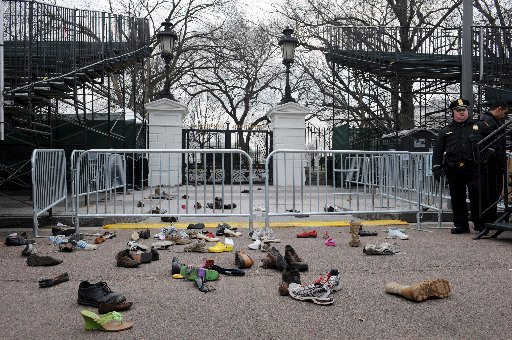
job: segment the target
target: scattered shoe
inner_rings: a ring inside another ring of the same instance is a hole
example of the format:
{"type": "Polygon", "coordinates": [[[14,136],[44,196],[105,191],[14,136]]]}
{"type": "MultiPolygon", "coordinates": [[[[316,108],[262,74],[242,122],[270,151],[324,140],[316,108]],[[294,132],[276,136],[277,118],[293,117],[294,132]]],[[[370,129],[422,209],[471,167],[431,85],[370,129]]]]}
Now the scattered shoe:
{"type": "Polygon", "coordinates": [[[221,274],[231,276],[244,276],[245,274],[245,272],[239,269],[234,268],[230,269],[223,268],[216,265],[212,265],[210,268],[216,271],[221,274]]]}
{"type": "Polygon", "coordinates": [[[326,285],[326,286],[331,292],[335,292],[341,290],[339,270],[333,269],[331,271],[324,276],[320,276],[317,280],[314,281],[314,284],[321,285],[326,285]]]}
{"type": "Polygon", "coordinates": [[[386,238],[388,239],[399,238],[402,240],[408,240],[408,235],[407,235],[402,231],[404,230],[396,229],[388,229],[388,235],[386,238]]]}
{"type": "Polygon", "coordinates": [[[139,238],[144,239],[149,239],[150,237],[150,230],[148,229],[144,229],[146,230],[140,231],[138,233],[139,238]]]}
{"type": "Polygon", "coordinates": [[[51,287],[61,283],[69,281],[69,274],[66,272],[52,279],[40,279],[39,282],[39,287],[42,288],[51,287]]]}
{"type": "Polygon", "coordinates": [[[131,241],[127,242],[127,248],[133,251],[138,251],[136,250],[145,251],[143,252],[149,251],[149,248],[146,246],[140,243],[138,243],[134,241],[131,241]]]}
{"type": "Polygon", "coordinates": [[[296,267],[289,267],[282,271],[282,281],[285,283],[289,284],[293,282],[294,283],[301,284],[300,273],[296,267]]]}
{"type": "Polygon", "coordinates": [[[216,290],[215,289],[206,284],[205,280],[201,277],[197,277],[194,281],[195,284],[199,291],[206,293],[212,291],[216,290]]]}
{"type": "Polygon", "coordinates": [[[123,321],[122,313],[116,312],[111,312],[100,316],[91,311],[83,310],[80,312],[85,322],[85,330],[96,330],[114,332],[125,330],[133,327],[133,322],[129,322],[123,321]]]}
{"type": "Polygon", "coordinates": [[[178,259],[179,258],[173,257],[172,262],[171,273],[172,275],[176,274],[180,274],[181,268],[181,264],[178,259]]]}
{"type": "Polygon", "coordinates": [[[257,250],[261,248],[260,247],[262,243],[258,238],[257,240],[256,240],[252,243],[248,245],[248,248],[253,250],[257,250]]]}
{"type": "Polygon", "coordinates": [[[100,236],[101,237],[96,237],[94,241],[95,244],[100,244],[104,242],[105,242],[105,238],[104,238],[100,236]]]}
{"type": "Polygon", "coordinates": [[[23,250],[21,255],[27,257],[34,254],[37,254],[37,251],[33,244],[27,244],[23,250]]]}
{"type": "Polygon", "coordinates": [[[469,228],[453,228],[450,230],[451,234],[459,234],[470,233],[470,232],[469,228]]]}
{"type": "Polygon", "coordinates": [[[106,282],[100,282],[92,284],[87,281],[82,281],[79,286],[78,293],[78,298],[77,300],[78,304],[87,306],[98,307],[100,303],[104,303],[117,304],[125,302],[126,298],[122,294],[114,292],[110,289],[106,282]]]}
{"type": "Polygon", "coordinates": [[[140,237],[138,232],[136,231],[134,231],[131,235],[130,239],[133,241],[138,241],[140,237]]]}
{"type": "Polygon", "coordinates": [[[373,236],[377,236],[378,234],[377,232],[373,232],[365,230],[361,227],[358,233],[360,237],[366,237],[373,236]]]}
{"type": "Polygon", "coordinates": [[[390,244],[385,242],[382,243],[377,245],[375,244],[366,244],[363,248],[363,253],[367,255],[393,255],[399,251],[392,249],[390,244]]]}
{"type": "Polygon", "coordinates": [[[58,224],[57,222],[57,226],[52,227],[52,234],[53,236],[62,235],[67,237],[72,235],[75,231],[75,229],[74,228],[63,224],[59,222],[58,224]]]}
{"type": "Polygon", "coordinates": [[[187,229],[195,229],[200,230],[205,228],[205,227],[204,223],[198,223],[196,224],[189,224],[187,227],[187,229]]]}
{"type": "Polygon", "coordinates": [[[160,259],[159,254],[156,249],[152,248],[151,248],[150,252],[151,256],[151,261],[158,261],[160,259]]]}
{"type": "Polygon", "coordinates": [[[312,231],[305,232],[297,234],[297,238],[315,238],[317,237],[317,233],[316,230],[312,230],[312,231]]]}
{"type": "Polygon", "coordinates": [[[288,265],[288,266],[293,267],[302,272],[307,271],[308,269],[308,264],[303,261],[297,254],[293,247],[290,245],[286,245],[285,248],[284,258],[288,265]]]}
{"type": "Polygon", "coordinates": [[[275,257],[275,269],[278,269],[276,270],[281,271],[287,268],[288,266],[287,262],[286,261],[279,251],[274,247],[272,247],[269,249],[269,253],[273,256],[275,257]]]}
{"type": "Polygon", "coordinates": [[[214,246],[208,248],[209,253],[210,252],[217,253],[224,252],[228,252],[233,250],[233,246],[231,245],[225,244],[221,242],[216,242],[218,243],[214,246]]]}
{"type": "Polygon", "coordinates": [[[54,257],[46,256],[40,256],[36,254],[33,254],[27,257],[27,265],[30,266],[52,266],[60,264],[63,262],[62,260],[53,258],[54,257]]]}
{"type": "Polygon", "coordinates": [[[109,303],[100,303],[98,307],[98,313],[101,314],[106,314],[114,311],[119,312],[129,310],[133,304],[132,302],[124,302],[122,303],[113,304],[109,303]]]}
{"type": "Polygon", "coordinates": [[[243,234],[237,231],[234,231],[230,229],[226,229],[224,230],[224,234],[225,236],[234,237],[238,237],[242,235],[243,234]]]}
{"type": "Polygon", "coordinates": [[[324,239],[326,239],[330,238],[330,237],[327,231],[325,231],[322,237],[324,239]]]}
{"type": "Polygon", "coordinates": [[[62,252],[69,252],[67,253],[73,252],[74,248],[73,244],[70,242],[66,242],[68,243],[63,243],[59,244],[59,251],[62,252]]]}
{"type": "Polygon", "coordinates": [[[206,234],[197,234],[196,237],[198,239],[202,239],[208,242],[216,242],[220,240],[218,237],[214,237],[216,236],[212,233],[210,232],[206,234]]]}
{"type": "Polygon", "coordinates": [[[449,282],[443,279],[438,279],[434,280],[428,280],[410,285],[402,285],[395,282],[385,283],[385,293],[399,295],[412,301],[419,302],[424,301],[430,298],[445,298],[451,296],[451,290],[449,282]]]}
{"type": "Polygon", "coordinates": [[[281,296],[288,296],[289,294],[288,287],[288,283],[284,282],[283,281],[279,287],[278,291],[281,296]]]}
{"type": "Polygon", "coordinates": [[[289,295],[293,298],[300,301],[309,301],[321,305],[328,305],[333,304],[334,300],[329,296],[331,292],[325,285],[318,285],[312,284],[304,286],[296,283],[290,283],[288,287],[289,295]]]}
{"type": "Polygon", "coordinates": [[[188,236],[188,234],[185,238],[183,235],[181,235],[176,234],[169,237],[169,240],[178,245],[186,245],[192,243],[192,241],[188,236]]]}
{"type": "Polygon", "coordinates": [[[116,262],[118,267],[131,268],[135,268],[139,266],[139,261],[135,260],[133,256],[130,254],[130,250],[126,249],[127,250],[120,251],[116,256],[116,262]]]}
{"type": "Polygon", "coordinates": [[[114,237],[116,237],[116,233],[115,232],[105,231],[101,236],[106,239],[116,238],[114,237]]]}
{"type": "MultiPolygon", "coordinates": [[[[168,217],[165,216],[161,217],[161,219],[162,222],[170,223],[174,223],[178,222],[178,218],[173,216],[168,217]]],[[[165,214],[165,209],[164,212],[165,214]]]]}
{"type": "Polygon", "coordinates": [[[145,203],[144,205],[144,202],[139,200],[137,203],[137,207],[140,207],[138,208],[143,207],[144,207],[145,203]]]}
{"type": "Polygon", "coordinates": [[[64,236],[65,235],[58,235],[56,236],[49,236],[48,239],[50,243],[50,244],[54,245],[58,245],[62,243],[67,243],[71,240],[69,238],[64,236]]]}
{"type": "Polygon", "coordinates": [[[199,240],[185,247],[184,250],[186,252],[194,252],[205,253],[209,251],[207,246],[206,245],[206,241],[202,240],[199,240]]]}
{"type": "Polygon", "coordinates": [[[198,210],[202,208],[202,207],[201,203],[197,202],[196,202],[193,207],[194,207],[195,210],[198,210]]]}
{"type": "Polygon", "coordinates": [[[324,244],[327,246],[336,246],[336,243],[334,239],[330,238],[326,240],[325,239],[324,244]]]}
{"type": "Polygon", "coordinates": [[[151,247],[160,250],[166,250],[175,243],[171,242],[172,241],[158,241],[152,243],[151,247]]]}
{"type": "Polygon", "coordinates": [[[361,228],[361,223],[357,221],[350,221],[350,229],[351,239],[349,242],[349,246],[354,247],[359,247],[361,244],[359,236],[359,232],[361,228]]]}
{"type": "Polygon", "coordinates": [[[82,240],[78,241],[73,241],[76,248],[82,250],[86,250],[90,251],[98,249],[97,248],[97,246],[95,245],[88,244],[86,241],[82,240]]]}
{"type": "Polygon", "coordinates": [[[249,268],[253,265],[254,261],[253,260],[249,255],[242,251],[238,251],[236,252],[235,253],[235,264],[238,268],[243,269],[249,268]]]}

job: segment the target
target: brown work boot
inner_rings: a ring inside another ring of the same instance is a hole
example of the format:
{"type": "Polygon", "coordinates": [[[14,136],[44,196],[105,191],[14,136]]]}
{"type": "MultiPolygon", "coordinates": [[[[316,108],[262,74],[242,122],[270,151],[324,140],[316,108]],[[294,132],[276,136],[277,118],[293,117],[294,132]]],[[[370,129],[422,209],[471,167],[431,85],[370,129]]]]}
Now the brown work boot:
{"type": "Polygon", "coordinates": [[[275,269],[276,267],[276,256],[275,256],[269,252],[266,255],[266,257],[262,259],[262,263],[261,267],[267,269],[275,269]]]}
{"type": "Polygon", "coordinates": [[[253,265],[254,261],[253,260],[249,255],[242,251],[239,251],[235,252],[235,265],[240,269],[249,268],[253,265]]]}
{"type": "Polygon", "coordinates": [[[286,245],[285,247],[285,251],[284,258],[287,263],[290,267],[294,267],[298,269],[299,271],[303,272],[308,270],[308,265],[299,257],[294,249],[291,245],[286,245]]]}
{"type": "Polygon", "coordinates": [[[138,261],[134,259],[131,255],[129,250],[123,250],[116,255],[116,259],[117,265],[118,267],[133,268],[138,267],[140,260],[138,261]]]}
{"type": "Polygon", "coordinates": [[[359,247],[361,244],[359,236],[359,231],[361,228],[361,223],[359,222],[354,221],[350,221],[350,229],[351,239],[349,242],[349,246],[354,247],[359,247]]]}
{"type": "Polygon", "coordinates": [[[386,293],[399,295],[415,302],[420,302],[432,298],[445,298],[451,295],[451,290],[449,282],[443,279],[438,279],[434,280],[426,280],[420,283],[416,283],[411,285],[402,285],[395,282],[390,282],[385,285],[385,291],[386,293]]]}

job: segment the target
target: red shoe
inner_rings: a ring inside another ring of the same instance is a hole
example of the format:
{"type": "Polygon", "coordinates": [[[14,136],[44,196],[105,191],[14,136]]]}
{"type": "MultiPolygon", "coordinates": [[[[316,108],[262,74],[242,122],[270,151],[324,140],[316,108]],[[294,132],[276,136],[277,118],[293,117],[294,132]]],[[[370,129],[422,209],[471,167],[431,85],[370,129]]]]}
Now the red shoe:
{"type": "Polygon", "coordinates": [[[297,238],[316,238],[317,236],[317,232],[314,230],[306,232],[305,232],[298,234],[297,233],[297,238]]]}

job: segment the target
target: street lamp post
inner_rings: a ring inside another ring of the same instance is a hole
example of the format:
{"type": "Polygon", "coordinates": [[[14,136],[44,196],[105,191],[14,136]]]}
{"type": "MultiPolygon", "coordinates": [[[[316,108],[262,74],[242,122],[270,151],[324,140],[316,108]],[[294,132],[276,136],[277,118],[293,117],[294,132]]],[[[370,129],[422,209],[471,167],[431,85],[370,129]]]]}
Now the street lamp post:
{"type": "Polygon", "coordinates": [[[157,38],[162,58],[165,64],[165,82],[163,90],[159,93],[159,98],[167,98],[172,100],[176,100],[175,99],[170,90],[170,64],[173,58],[173,51],[176,43],[178,39],[178,35],[172,28],[172,24],[168,18],[161,25],[165,28],[157,34],[157,38]]]}
{"type": "Polygon", "coordinates": [[[281,101],[282,104],[290,102],[295,102],[291,95],[291,90],[289,82],[290,72],[290,67],[294,60],[295,49],[299,43],[297,38],[293,37],[293,29],[288,27],[283,30],[283,34],[279,40],[279,45],[281,48],[283,63],[286,68],[286,79],[285,92],[283,97],[281,101]]]}

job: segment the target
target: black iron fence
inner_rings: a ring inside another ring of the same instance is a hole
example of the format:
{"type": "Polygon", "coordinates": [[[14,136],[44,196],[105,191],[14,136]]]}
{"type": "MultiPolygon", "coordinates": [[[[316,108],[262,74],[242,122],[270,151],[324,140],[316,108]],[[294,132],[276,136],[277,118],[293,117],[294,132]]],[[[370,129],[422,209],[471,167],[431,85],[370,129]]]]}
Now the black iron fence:
{"type": "MultiPolygon", "coordinates": [[[[256,183],[263,183],[267,175],[264,169],[265,159],[272,152],[273,138],[272,132],[268,130],[230,129],[228,125],[226,129],[209,129],[195,128],[183,129],[182,134],[182,148],[187,149],[239,149],[245,151],[253,159],[253,181],[256,183]]],[[[239,159],[239,154],[233,154],[231,155],[210,153],[212,154],[193,155],[189,154],[183,158],[182,172],[185,173],[187,169],[195,169],[196,167],[205,171],[201,178],[206,178],[206,182],[210,183],[223,181],[228,184],[234,181],[239,182],[246,182],[248,178],[248,164],[245,164],[245,158],[239,159]],[[223,174],[222,168],[229,173],[223,174]],[[235,167],[231,166],[233,164],[237,165],[235,167]]]]}

